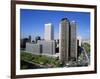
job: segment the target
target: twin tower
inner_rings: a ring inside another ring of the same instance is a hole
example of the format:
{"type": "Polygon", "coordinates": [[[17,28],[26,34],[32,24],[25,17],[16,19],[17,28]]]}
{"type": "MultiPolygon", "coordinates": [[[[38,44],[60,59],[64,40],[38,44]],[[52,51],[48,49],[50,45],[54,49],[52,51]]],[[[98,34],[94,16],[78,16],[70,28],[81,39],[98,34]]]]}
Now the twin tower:
{"type": "Polygon", "coordinates": [[[63,18],[60,23],[59,34],[59,50],[60,56],[59,57],[62,62],[65,63],[71,60],[74,61],[76,61],[77,57],[77,41],[76,26],[76,22],[74,21],[70,22],[67,18],[63,18]]]}
{"type": "MultiPolygon", "coordinates": [[[[63,18],[60,23],[59,28],[59,58],[61,62],[66,63],[67,63],[71,60],[72,60],[76,61],[77,57],[77,40],[76,36],[77,38],[76,34],[77,36],[76,31],[76,22],[74,21],[70,22],[67,18],[63,18]]],[[[47,40],[54,40],[54,31],[53,26],[50,22],[49,24],[45,24],[45,30],[44,39],[47,40]]]]}

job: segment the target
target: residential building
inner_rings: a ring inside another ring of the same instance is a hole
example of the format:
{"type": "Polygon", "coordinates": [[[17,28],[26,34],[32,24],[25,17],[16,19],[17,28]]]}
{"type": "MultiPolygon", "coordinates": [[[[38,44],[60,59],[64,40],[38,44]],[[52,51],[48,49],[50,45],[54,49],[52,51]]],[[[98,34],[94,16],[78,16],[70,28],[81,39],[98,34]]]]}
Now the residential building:
{"type": "Polygon", "coordinates": [[[77,58],[77,39],[76,26],[76,22],[75,21],[71,21],[70,24],[70,59],[72,60],[76,60],[77,58]]]}
{"type": "Polygon", "coordinates": [[[68,62],[69,56],[69,45],[70,41],[69,43],[70,38],[69,40],[69,34],[70,24],[68,19],[67,18],[63,18],[60,23],[59,30],[59,50],[60,56],[59,57],[60,61],[64,63],[68,62]]]}

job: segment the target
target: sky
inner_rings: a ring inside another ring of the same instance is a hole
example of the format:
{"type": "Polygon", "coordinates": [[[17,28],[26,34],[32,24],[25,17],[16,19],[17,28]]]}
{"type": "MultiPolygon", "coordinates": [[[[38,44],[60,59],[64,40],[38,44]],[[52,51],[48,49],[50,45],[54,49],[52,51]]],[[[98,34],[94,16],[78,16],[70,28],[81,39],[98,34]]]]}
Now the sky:
{"type": "Polygon", "coordinates": [[[76,25],[77,29],[77,36],[83,37],[81,38],[84,39],[89,39],[90,37],[90,13],[88,12],[77,12],[61,11],[57,11],[45,10],[41,10],[25,9],[21,9],[20,12],[20,24],[21,38],[24,38],[29,36],[30,34],[32,37],[33,38],[37,37],[35,36],[40,36],[43,40],[44,36],[44,24],[51,23],[53,24],[54,28],[54,38],[57,39],[59,38],[59,24],[62,18],[68,18],[70,22],[71,21],[74,21],[72,20],[76,21],[77,27],[76,25]]]}

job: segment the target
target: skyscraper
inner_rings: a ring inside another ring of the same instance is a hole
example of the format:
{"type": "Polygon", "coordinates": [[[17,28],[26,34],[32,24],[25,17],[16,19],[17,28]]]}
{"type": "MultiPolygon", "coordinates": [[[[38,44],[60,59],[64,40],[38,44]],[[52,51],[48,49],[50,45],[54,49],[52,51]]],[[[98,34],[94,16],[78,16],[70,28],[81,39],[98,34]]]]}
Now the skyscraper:
{"type": "Polygon", "coordinates": [[[40,36],[36,36],[35,40],[37,44],[38,40],[41,40],[41,37],[40,36]]]}
{"type": "Polygon", "coordinates": [[[68,19],[67,18],[63,18],[60,23],[59,34],[59,49],[60,57],[59,58],[61,62],[66,63],[68,62],[69,56],[69,52],[70,50],[69,49],[69,45],[70,41],[69,43],[70,37],[69,39],[70,29],[70,23],[68,19]]]}
{"type": "Polygon", "coordinates": [[[45,23],[45,28],[44,39],[47,40],[53,40],[54,38],[54,29],[52,24],[50,23],[46,24],[45,23]]]}
{"type": "Polygon", "coordinates": [[[32,39],[30,34],[29,37],[29,42],[31,42],[31,38],[32,39]]]}
{"type": "Polygon", "coordinates": [[[60,24],[59,28],[60,26],[59,33],[59,51],[60,55],[59,58],[61,62],[66,63],[68,63],[71,59],[73,61],[77,59],[77,39],[76,26],[76,22],[75,21],[71,21],[71,23],[67,18],[63,18],[60,23],[60,24]]]}
{"type": "Polygon", "coordinates": [[[76,22],[75,21],[71,21],[70,24],[70,59],[75,60],[77,59],[77,40],[76,27],[76,22]]]}
{"type": "Polygon", "coordinates": [[[81,46],[82,44],[82,37],[80,36],[77,37],[77,42],[78,46],[81,46]]]}

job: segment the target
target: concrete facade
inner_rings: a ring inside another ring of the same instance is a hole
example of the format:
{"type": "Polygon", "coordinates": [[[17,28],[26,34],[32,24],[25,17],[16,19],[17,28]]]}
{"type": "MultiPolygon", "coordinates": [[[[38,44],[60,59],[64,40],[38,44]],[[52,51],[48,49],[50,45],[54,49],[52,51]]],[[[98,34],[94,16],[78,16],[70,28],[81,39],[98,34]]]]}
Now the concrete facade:
{"type": "Polygon", "coordinates": [[[71,60],[76,60],[77,58],[77,40],[76,36],[77,38],[76,27],[76,22],[74,21],[70,22],[67,18],[63,18],[60,23],[59,30],[59,50],[60,56],[59,57],[60,61],[64,62],[62,63],[67,63],[71,60]]]}
{"type": "Polygon", "coordinates": [[[28,43],[27,41],[26,46],[26,51],[33,54],[40,55],[41,53],[41,45],[40,44],[28,43]]]}
{"type": "Polygon", "coordinates": [[[59,57],[60,61],[64,63],[68,62],[69,56],[69,20],[67,18],[63,18],[60,23],[59,30],[59,50],[60,56],[59,57]]]}
{"type": "Polygon", "coordinates": [[[70,23],[70,59],[76,60],[77,58],[77,40],[76,27],[76,23],[77,22],[73,21],[71,22],[70,23]]]}
{"type": "Polygon", "coordinates": [[[43,40],[39,40],[41,41],[38,41],[38,45],[39,43],[42,47],[42,55],[54,55],[55,53],[55,41],[53,40],[47,41],[43,40]]]}
{"type": "Polygon", "coordinates": [[[35,43],[28,43],[27,41],[26,46],[26,51],[33,54],[40,55],[44,55],[51,56],[55,54],[55,41],[54,40],[48,41],[43,40],[39,40],[38,43],[34,44],[35,43]]]}

